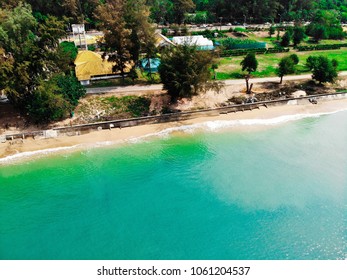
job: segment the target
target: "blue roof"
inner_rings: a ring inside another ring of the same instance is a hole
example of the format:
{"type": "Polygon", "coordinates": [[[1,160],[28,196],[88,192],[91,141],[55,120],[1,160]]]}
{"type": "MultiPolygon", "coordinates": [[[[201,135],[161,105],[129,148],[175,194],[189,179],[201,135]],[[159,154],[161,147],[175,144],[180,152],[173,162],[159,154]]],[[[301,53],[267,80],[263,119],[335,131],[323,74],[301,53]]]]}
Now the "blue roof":
{"type": "Polygon", "coordinates": [[[150,68],[153,69],[157,69],[159,67],[160,63],[160,59],[158,58],[151,58],[150,57],[149,62],[147,58],[145,58],[141,60],[141,64],[142,68],[146,69],[145,70],[150,68]]]}

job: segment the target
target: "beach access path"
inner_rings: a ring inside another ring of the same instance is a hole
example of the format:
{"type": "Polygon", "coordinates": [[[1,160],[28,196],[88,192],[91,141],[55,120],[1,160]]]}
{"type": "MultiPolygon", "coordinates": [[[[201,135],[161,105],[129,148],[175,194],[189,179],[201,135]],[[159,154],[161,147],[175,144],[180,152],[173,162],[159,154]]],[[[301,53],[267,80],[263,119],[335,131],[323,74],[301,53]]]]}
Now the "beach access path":
{"type": "MultiPolygon", "coordinates": [[[[136,93],[141,94],[144,92],[157,91],[161,91],[163,88],[163,84],[154,84],[152,85],[141,85],[123,86],[103,87],[91,88],[87,88],[87,94],[92,94],[115,93],[125,93],[130,92],[136,95],[136,93]]],[[[312,78],[312,74],[306,74],[304,75],[298,75],[284,76],[283,81],[307,80],[312,78]]],[[[274,82],[279,82],[280,77],[266,77],[264,78],[256,78],[250,79],[250,82],[255,84],[259,83],[274,82]]],[[[231,79],[227,80],[222,80],[219,82],[224,82],[225,86],[243,85],[246,81],[243,79],[231,79]]],[[[347,76],[347,71],[339,71],[339,77],[343,77],[347,76]]]]}

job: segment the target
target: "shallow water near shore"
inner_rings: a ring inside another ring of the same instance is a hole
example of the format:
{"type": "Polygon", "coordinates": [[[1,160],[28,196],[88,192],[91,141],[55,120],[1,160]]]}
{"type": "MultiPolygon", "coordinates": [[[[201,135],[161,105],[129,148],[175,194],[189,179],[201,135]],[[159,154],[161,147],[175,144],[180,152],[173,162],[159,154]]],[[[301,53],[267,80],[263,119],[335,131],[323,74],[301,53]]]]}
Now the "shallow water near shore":
{"type": "Polygon", "coordinates": [[[161,139],[149,139],[121,147],[109,147],[87,150],[61,155],[56,155],[0,167],[0,259],[346,259],[347,252],[347,111],[334,114],[299,120],[264,130],[210,132],[179,135],[161,139]]]}

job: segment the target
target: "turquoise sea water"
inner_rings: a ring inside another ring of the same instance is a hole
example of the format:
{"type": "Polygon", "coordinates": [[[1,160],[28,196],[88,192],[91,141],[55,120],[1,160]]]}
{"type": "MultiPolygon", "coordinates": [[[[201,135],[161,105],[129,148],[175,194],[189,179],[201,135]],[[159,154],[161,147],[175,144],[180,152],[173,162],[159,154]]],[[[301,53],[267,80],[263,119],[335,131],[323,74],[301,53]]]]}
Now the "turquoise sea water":
{"type": "Polygon", "coordinates": [[[153,139],[120,147],[109,147],[93,149],[61,155],[53,155],[20,163],[0,165],[0,259],[271,259],[347,259],[347,111],[334,114],[295,121],[269,128],[258,130],[247,129],[240,131],[205,132],[153,139]]]}

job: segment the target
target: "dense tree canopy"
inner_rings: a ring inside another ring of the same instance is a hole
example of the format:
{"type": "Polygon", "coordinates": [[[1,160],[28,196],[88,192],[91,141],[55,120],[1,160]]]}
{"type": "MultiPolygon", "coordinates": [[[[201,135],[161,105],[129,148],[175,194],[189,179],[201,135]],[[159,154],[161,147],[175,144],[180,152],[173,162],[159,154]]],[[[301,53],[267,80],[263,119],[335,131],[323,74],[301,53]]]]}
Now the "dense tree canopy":
{"type": "Polygon", "coordinates": [[[119,71],[124,79],[125,70],[129,64],[137,65],[141,53],[146,53],[148,59],[155,56],[156,51],[155,44],[154,29],[151,24],[149,17],[150,13],[149,9],[145,4],[145,0],[107,0],[105,4],[99,5],[96,11],[96,15],[99,21],[99,25],[104,32],[104,38],[105,56],[107,55],[109,61],[114,62],[114,71],[117,72],[119,71]]]}
{"type": "Polygon", "coordinates": [[[312,78],[317,81],[321,84],[327,82],[334,82],[338,75],[337,69],[338,63],[336,60],[329,60],[327,57],[323,56],[309,56],[307,60],[307,64],[308,68],[312,71],[312,78]]]}
{"type": "MultiPolygon", "coordinates": [[[[317,11],[324,10],[332,13],[336,13],[336,19],[340,20],[347,21],[347,0],[242,0],[146,0],[145,3],[151,10],[151,16],[154,21],[158,23],[176,23],[180,24],[185,21],[187,13],[196,13],[199,15],[203,15],[204,21],[213,22],[219,21],[221,17],[224,22],[254,23],[261,22],[276,22],[288,20],[302,21],[313,20],[316,16],[317,11]],[[198,13],[199,11],[205,13],[198,13]]],[[[98,6],[108,2],[108,0],[5,0],[0,6],[16,6],[21,2],[29,3],[32,7],[33,11],[36,16],[45,15],[63,16],[72,23],[80,22],[83,20],[88,23],[96,24],[97,20],[95,16],[95,11],[98,6]]],[[[195,18],[200,21],[199,17],[195,18]]]]}
{"type": "Polygon", "coordinates": [[[159,69],[160,76],[165,89],[167,90],[173,101],[175,101],[180,98],[187,97],[189,98],[197,94],[201,91],[204,91],[214,85],[210,81],[211,76],[210,69],[213,63],[213,58],[211,53],[199,51],[194,47],[186,45],[182,45],[175,48],[166,50],[161,57],[162,60],[159,69]]]}
{"type": "MultiPolygon", "coordinates": [[[[104,31],[104,57],[113,62],[115,72],[120,71],[124,77],[124,71],[130,64],[136,66],[142,56],[149,60],[157,55],[153,23],[185,23],[189,20],[199,22],[261,23],[268,22],[276,26],[278,22],[294,20],[296,25],[293,30],[288,29],[281,44],[286,45],[292,40],[295,45],[300,44],[306,34],[318,41],[325,38],[340,39],[345,36],[340,21],[347,21],[347,0],[199,0],[22,0],[8,0],[0,2],[0,90],[5,92],[13,103],[36,121],[47,121],[63,118],[76,106],[78,98],[84,95],[83,89],[79,87],[77,80],[72,77],[73,62],[78,50],[71,44],[64,42],[59,44],[60,40],[65,37],[69,24],[86,22],[104,31]],[[310,20],[310,24],[304,28],[302,22],[310,20]]],[[[212,60],[211,55],[185,46],[165,51],[162,55],[161,77],[165,87],[174,99],[195,94],[206,87],[206,81],[210,80],[212,60]]],[[[336,71],[336,63],[322,58],[314,58],[309,61],[314,78],[320,82],[332,81],[336,71]],[[329,70],[322,74],[322,68],[329,70]]],[[[248,80],[251,74],[257,67],[255,57],[248,56],[242,63],[243,70],[247,71],[246,80],[249,93],[248,80]]],[[[292,71],[290,59],[284,61],[282,75],[292,71]]]]}
{"type": "MultiPolygon", "coordinates": [[[[53,16],[47,16],[39,22],[33,15],[30,5],[26,4],[20,4],[14,8],[0,9],[0,52],[1,56],[0,73],[1,78],[0,90],[4,90],[6,94],[13,104],[27,114],[33,120],[37,122],[45,122],[62,118],[68,114],[75,104],[62,94],[62,88],[55,77],[59,74],[65,78],[65,73],[70,75],[69,66],[73,58],[59,46],[59,39],[65,34],[63,22],[53,16]],[[53,114],[48,108],[56,112],[53,114]]],[[[76,78],[69,78],[69,83],[78,84],[76,78]]],[[[77,96],[84,95],[80,91],[77,96]]]]}
{"type": "Polygon", "coordinates": [[[241,61],[242,71],[245,71],[249,73],[247,74],[252,74],[250,73],[256,71],[256,70],[258,66],[258,62],[257,61],[254,53],[248,53],[245,58],[241,61]]]}
{"type": "Polygon", "coordinates": [[[277,73],[280,78],[280,84],[281,84],[283,80],[283,76],[286,75],[295,73],[295,65],[298,64],[299,60],[298,56],[295,54],[288,56],[282,58],[278,64],[277,73]]]}
{"type": "Polygon", "coordinates": [[[126,66],[131,58],[130,50],[133,45],[130,36],[132,33],[131,29],[127,28],[127,24],[125,20],[126,12],[126,0],[108,0],[105,5],[100,5],[95,13],[100,21],[100,25],[104,33],[104,43],[106,50],[105,55],[108,54],[108,60],[114,63],[113,71],[116,72],[120,71],[123,78],[124,78],[126,66]]]}
{"type": "Polygon", "coordinates": [[[210,22],[217,22],[221,17],[223,21],[232,22],[246,23],[268,22],[290,20],[303,21],[312,20],[315,12],[320,9],[327,10],[335,10],[341,12],[342,17],[344,12],[347,20],[346,0],[284,0],[199,0],[192,0],[196,7],[189,5],[187,6],[183,5],[189,1],[185,0],[169,0],[165,1],[161,0],[148,0],[147,2],[152,8],[152,15],[156,22],[173,22],[180,23],[179,17],[177,11],[177,2],[185,2],[178,7],[186,10],[185,12],[207,11],[207,20],[210,22]]]}

